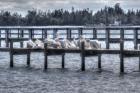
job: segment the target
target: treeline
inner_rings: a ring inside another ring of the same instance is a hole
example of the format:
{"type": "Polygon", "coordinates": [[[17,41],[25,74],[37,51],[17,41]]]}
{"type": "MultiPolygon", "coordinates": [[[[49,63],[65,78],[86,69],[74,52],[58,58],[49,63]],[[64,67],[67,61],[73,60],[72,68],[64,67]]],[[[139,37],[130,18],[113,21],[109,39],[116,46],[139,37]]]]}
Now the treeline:
{"type": "Polygon", "coordinates": [[[1,11],[0,14],[0,25],[3,26],[19,26],[17,25],[24,26],[38,26],[55,25],[98,25],[102,24],[107,25],[112,24],[116,21],[121,22],[122,25],[140,25],[140,10],[135,11],[131,10],[129,10],[126,12],[121,8],[119,4],[115,4],[115,6],[113,7],[105,7],[105,8],[98,11],[94,14],[93,13],[90,9],[76,10],[72,7],[71,11],[69,11],[61,9],[56,10],[52,11],[47,11],[45,12],[40,10],[32,9],[34,10],[29,10],[26,16],[24,18],[21,14],[15,13],[11,13],[7,11],[1,11]]]}

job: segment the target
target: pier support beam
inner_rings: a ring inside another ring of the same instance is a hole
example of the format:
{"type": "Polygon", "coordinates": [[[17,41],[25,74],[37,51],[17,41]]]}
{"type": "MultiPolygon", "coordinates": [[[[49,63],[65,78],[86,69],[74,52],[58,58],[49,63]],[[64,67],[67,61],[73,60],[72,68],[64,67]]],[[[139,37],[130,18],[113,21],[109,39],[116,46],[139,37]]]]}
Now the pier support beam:
{"type": "Polygon", "coordinates": [[[27,66],[30,67],[30,57],[31,53],[28,53],[27,56],[27,66]]]}
{"type": "Polygon", "coordinates": [[[100,71],[102,67],[101,66],[101,54],[99,54],[98,57],[98,68],[100,71]]]}
{"type": "Polygon", "coordinates": [[[33,39],[33,29],[29,29],[29,39],[33,39]]]}
{"type": "Polygon", "coordinates": [[[82,45],[81,48],[81,70],[84,71],[85,71],[85,46],[84,48],[85,45],[83,41],[81,44],[82,45]]]}
{"type": "Polygon", "coordinates": [[[9,30],[7,28],[5,31],[5,35],[6,39],[5,38],[6,47],[9,47],[9,30]]]}
{"type": "Polygon", "coordinates": [[[14,42],[10,41],[10,66],[12,69],[14,65],[13,58],[13,43],[14,42]]]}
{"type": "Polygon", "coordinates": [[[83,29],[81,27],[78,32],[79,32],[79,39],[82,34],[83,36],[83,29]]]}
{"type": "MultiPolygon", "coordinates": [[[[24,30],[20,30],[20,38],[23,38],[24,36],[24,30]]],[[[20,42],[20,47],[23,48],[23,42],[20,42]]]]}
{"type": "Polygon", "coordinates": [[[65,68],[65,54],[62,54],[62,68],[65,68]]]}
{"type": "Polygon", "coordinates": [[[47,48],[47,43],[45,43],[44,48],[44,70],[47,70],[48,66],[48,61],[47,48]]]}
{"type": "Polygon", "coordinates": [[[121,29],[121,33],[120,31],[121,35],[120,44],[120,73],[124,73],[124,54],[123,56],[124,52],[123,54],[124,50],[124,29],[121,29]]]}
{"type": "MultiPolygon", "coordinates": [[[[1,43],[2,41],[0,38],[0,47],[1,47],[1,43]]],[[[1,28],[0,30],[0,37],[1,39],[1,28]]]]}
{"type": "Polygon", "coordinates": [[[107,27],[106,30],[106,49],[109,49],[109,43],[110,39],[109,41],[110,37],[110,31],[107,27]]]}
{"type": "MultiPolygon", "coordinates": [[[[138,42],[138,29],[136,27],[134,30],[134,49],[139,49],[140,49],[140,48],[138,48],[138,44],[137,46],[138,42]]],[[[139,58],[139,72],[140,70],[140,56],[139,58]]]]}
{"type": "Polygon", "coordinates": [[[93,28],[93,39],[97,39],[97,32],[96,28],[93,28]]]}
{"type": "Polygon", "coordinates": [[[71,40],[71,29],[67,29],[67,39],[70,40],[71,40]]]}
{"type": "Polygon", "coordinates": [[[47,36],[47,29],[44,29],[44,37],[46,40],[47,36]]]}
{"type": "Polygon", "coordinates": [[[139,48],[137,46],[138,40],[137,42],[138,38],[138,30],[136,29],[134,29],[134,49],[135,49],[139,48]]]}

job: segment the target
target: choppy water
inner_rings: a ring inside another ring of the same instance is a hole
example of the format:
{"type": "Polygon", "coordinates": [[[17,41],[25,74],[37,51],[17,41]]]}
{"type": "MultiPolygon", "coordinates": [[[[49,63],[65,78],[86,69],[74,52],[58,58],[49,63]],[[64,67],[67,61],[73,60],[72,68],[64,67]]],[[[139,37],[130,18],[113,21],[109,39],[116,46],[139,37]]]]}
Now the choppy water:
{"type": "MultiPolygon", "coordinates": [[[[66,69],[61,69],[61,56],[53,56],[49,57],[48,61],[49,61],[48,65],[49,69],[45,72],[43,70],[44,58],[43,53],[32,53],[31,56],[31,67],[29,68],[26,67],[26,56],[15,56],[14,61],[14,65],[16,66],[12,69],[9,68],[9,53],[5,52],[1,52],[3,53],[0,53],[0,93],[139,93],[140,91],[140,74],[138,66],[139,61],[138,58],[125,58],[125,70],[126,74],[122,75],[119,74],[119,63],[120,65],[119,55],[102,55],[102,67],[103,71],[99,72],[97,68],[97,64],[98,62],[97,57],[90,57],[86,58],[86,71],[81,73],[80,68],[81,62],[79,54],[66,54],[65,59],[66,65],[66,69]]],[[[125,42],[125,48],[129,49],[133,49],[133,42],[125,42]]],[[[117,44],[113,44],[112,43],[111,48],[116,49],[120,46],[117,44]]],[[[102,42],[102,48],[105,48],[105,42],[102,42]]],[[[5,47],[5,43],[3,41],[2,43],[2,47],[5,47]]],[[[18,47],[18,43],[14,45],[18,47]]]]}
{"type": "MultiPolygon", "coordinates": [[[[126,58],[125,61],[125,72],[128,74],[120,75],[119,72],[119,55],[103,55],[102,58],[102,67],[103,71],[99,72],[97,68],[97,61],[98,63],[97,57],[90,57],[86,58],[86,71],[81,73],[80,69],[80,65],[81,63],[79,54],[66,54],[65,59],[66,65],[66,69],[61,69],[61,56],[50,56],[48,60],[49,62],[49,68],[45,73],[43,70],[43,63],[44,58],[43,53],[32,53],[31,56],[31,68],[27,68],[26,65],[26,56],[15,56],[14,61],[15,65],[16,66],[12,69],[9,68],[9,53],[4,52],[0,53],[0,93],[139,93],[140,91],[140,73],[138,70],[138,62],[139,62],[138,58],[126,58]]],[[[125,42],[127,47],[130,44],[128,48],[132,48],[133,47],[132,42],[130,43],[125,42]]],[[[117,45],[115,45],[110,46],[113,47],[117,45]]],[[[103,46],[104,48],[104,43],[103,46]]]]}

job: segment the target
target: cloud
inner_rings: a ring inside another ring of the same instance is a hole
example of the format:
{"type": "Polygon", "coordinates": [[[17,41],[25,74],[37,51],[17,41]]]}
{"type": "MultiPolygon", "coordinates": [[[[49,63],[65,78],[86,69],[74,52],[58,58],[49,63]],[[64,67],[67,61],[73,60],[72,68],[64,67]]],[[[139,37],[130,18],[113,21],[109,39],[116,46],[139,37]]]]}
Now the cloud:
{"type": "Polygon", "coordinates": [[[139,2],[140,4],[140,0],[0,0],[0,10],[7,10],[13,12],[18,12],[23,14],[23,15],[27,13],[27,11],[33,9],[33,8],[38,9],[44,10],[44,11],[49,9],[50,10],[58,9],[63,8],[67,10],[70,10],[72,6],[76,8],[77,9],[89,8],[94,11],[96,11],[102,8],[104,8],[105,5],[110,6],[114,6],[115,3],[120,3],[121,6],[125,9],[133,9],[131,8],[135,9],[133,10],[140,9],[139,2]]]}

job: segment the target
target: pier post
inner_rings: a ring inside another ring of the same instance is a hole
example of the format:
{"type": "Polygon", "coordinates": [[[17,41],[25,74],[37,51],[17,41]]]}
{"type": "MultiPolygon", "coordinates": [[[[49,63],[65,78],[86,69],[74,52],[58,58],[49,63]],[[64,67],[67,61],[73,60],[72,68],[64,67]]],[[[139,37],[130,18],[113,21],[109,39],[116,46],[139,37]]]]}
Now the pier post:
{"type": "Polygon", "coordinates": [[[41,32],[42,32],[41,35],[42,41],[44,38],[44,29],[42,29],[41,32]]]}
{"type": "Polygon", "coordinates": [[[100,71],[102,67],[101,66],[101,54],[98,54],[98,68],[100,71]]]}
{"type": "Polygon", "coordinates": [[[9,33],[9,38],[11,38],[11,33],[12,35],[11,31],[12,32],[10,28],[9,33]]]}
{"type": "Polygon", "coordinates": [[[1,28],[0,31],[0,48],[1,46],[1,40],[2,42],[1,35],[1,28]]]}
{"type": "Polygon", "coordinates": [[[44,32],[44,37],[46,40],[47,36],[47,29],[45,29],[44,32]]]}
{"type": "Polygon", "coordinates": [[[65,54],[63,52],[62,57],[62,68],[65,68],[65,54]]]}
{"type": "Polygon", "coordinates": [[[48,66],[48,61],[47,48],[47,43],[45,43],[44,48],[44,70],[47,70],[48,66]]]}
{"type": "Polygon", "coordinates": [[[10,41],[10,67],[12,68],[14,66],[13,57],[13,41],[10,41]]]}
{"type": "Polygon", "coordinates": [[[106,30],[106,49],[109,49],[109,43],[110,39],[109,41],[110,37],[110,31],[107,27],[106,30]]]}
{"type": "Polygon", "coordinates": [[[124,29],[121,29],[120,35],[121,33],[120,44],[120,73],[124,73],[124,54],[123,56],[124,52],[123,54],[124,50],[124,29]]]}
{"type": "Polygon", "coordinates": [[[5,30],[5,34],[6,40],[5,38],[6,46],[7,47],[9,47],[9,30],[7,29],[5,30]]]}
{"type": "MultiPolygon", "coordinates": [[[[138,41],[138,29],[136,27],[134,30],[134,49],[138,49],[138,45],[137,47],[138,41]]],[[[140,56],[139,58],[139,72],[140,70],[140,56]]]]}
{"type": "Polygon", "coordinates": [[[58,29],[53,29],[53,38],[54,40],[57,36],[57,33],[58,29]]]}
{"type": "Polygon", "coordinates": [[[67,29],[69,28],[65,29],[67,30],[67,39],[70,40],[71,40],[71,29],[67,29]]]}
{"type": "Polygon", "coordinates": [[[18,33],[17,32],[18,38],[20,38],[20,31],[21,30],[17,29],[18,33]]]}
{"type": "Polygon", "coordinates": [[[82,34],[83,36],[83,29],[81,27],[78,31],[79,37],[79,39],[82,34]]]}
{"type": "MultiPolygon", "coordinates": [[[[20,30],[20,38],[23,38],[24,36],[24,30],[20,30]]],[[[23,42],[20,42],[20,47],[23,48],[23,42]]]]}
{"type": "Polygon", "coordinates": [[[29,39],[32,39],[33,38],[33,34],[32,29],[29,29],[29,39]]]}
{"type": "Polygon", "coordinates": [[[97,32],[96,28],[93,28],[93,39],[97,39],[97,32]]]}
{"type": "Polygon", "coordinates": [[[137,45],[138,35],[138,30],[136,29],[134,29],[134,49],[137,49],[137,45]]]}
{"type": "Polygon", "coordinates": [[[30,59],[31,53],[29,51],[27,54],[27,66],[30,67],[30,59]]]}
{"type": "Polygon", "coordinates": [[[83,41],[81,44],[81,70],[84,71],[85,71],[85,43],[83,41]]]}

